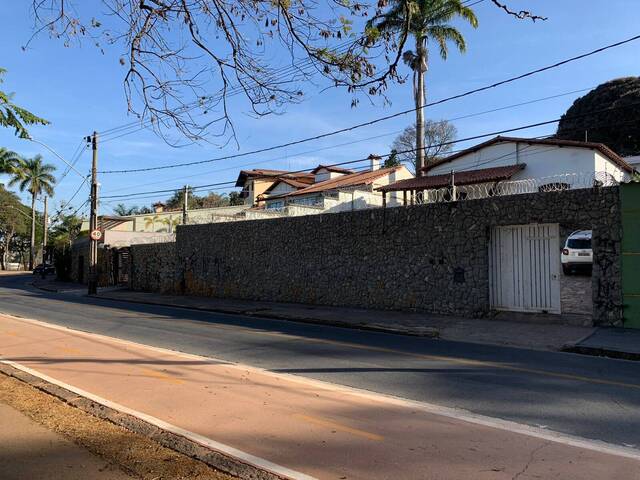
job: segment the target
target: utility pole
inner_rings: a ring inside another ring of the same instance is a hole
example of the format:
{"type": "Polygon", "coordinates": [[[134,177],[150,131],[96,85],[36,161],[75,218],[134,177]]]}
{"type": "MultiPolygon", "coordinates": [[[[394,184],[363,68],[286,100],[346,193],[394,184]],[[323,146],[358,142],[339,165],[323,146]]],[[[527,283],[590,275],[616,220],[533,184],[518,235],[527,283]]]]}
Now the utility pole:
{"type": "Polygon", "coordinates": [[[46,195],[44,198],[44,216],[43,221],[44,219],[43,226],[43,263],[46,263],[47,257],[48,230],[48,198],[46,195]]]}
{"type": "Polygon", "coordinates": [[[98,192],[97,169],[97,157],[98,135],[95,130],[90,138],[92,146],[92,158],[90,212],[90,241],[88,285],[88,294],[93,295],[97,294],[97,268],[98,244],[99,236],[96,235],[98,224],[98,192]]]}
{"type": "Polygon", "coordinates": [[[182,219],[182,225],[186,225],[188,221],[188,200],[189,186],[185,184],[184,189],[183,198],[182,219]]]}

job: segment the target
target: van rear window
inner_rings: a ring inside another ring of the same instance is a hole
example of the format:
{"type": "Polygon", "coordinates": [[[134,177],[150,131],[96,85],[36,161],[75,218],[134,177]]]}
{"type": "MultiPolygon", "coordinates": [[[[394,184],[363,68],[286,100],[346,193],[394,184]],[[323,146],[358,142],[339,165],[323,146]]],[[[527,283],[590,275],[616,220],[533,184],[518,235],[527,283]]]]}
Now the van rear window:
{"type": "Polygon", "coordinates": [[[590,249],[592,248],[592,244],[591,239],[568,239],[567,244],[568,248],[577,249],[590,249]]]}

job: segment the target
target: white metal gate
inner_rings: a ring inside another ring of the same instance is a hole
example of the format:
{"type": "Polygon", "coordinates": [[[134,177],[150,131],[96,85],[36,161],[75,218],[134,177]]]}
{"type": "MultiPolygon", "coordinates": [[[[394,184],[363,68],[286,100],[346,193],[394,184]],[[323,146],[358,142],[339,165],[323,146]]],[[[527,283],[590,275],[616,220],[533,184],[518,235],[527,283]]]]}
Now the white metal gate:
{"type": "Polygon", "coordinates": [[[534,224],[524,225],[493,227],[491,234],[489,253],[490,287],[490,300],[492,309],[529,312],[561,313],[560,300],[560,275],[559,224],[534,224]]]}

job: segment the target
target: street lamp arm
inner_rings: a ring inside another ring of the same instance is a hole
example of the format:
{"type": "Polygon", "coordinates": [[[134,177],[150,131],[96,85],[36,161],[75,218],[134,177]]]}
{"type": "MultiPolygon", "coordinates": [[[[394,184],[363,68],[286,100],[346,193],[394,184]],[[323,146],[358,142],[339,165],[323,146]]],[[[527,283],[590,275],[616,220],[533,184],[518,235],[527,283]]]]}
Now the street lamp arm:
{"type": "Polygon", "coordinates": [[[83,182],[88,183],[88,176],[84,175],[80,172],[71,164],[67,161],[59,154],[53,149],[45,143],[35,139],[31,138],[30,140],[43,146],[57,157],[63,162],[71,169],[82,178],[83,182]]]}
{"type": "MultiPolygon", "coordinates": [[[[26,217],[27,217],[30,221],[32,217],[18,208],[15,207],[11,205],[4,205],[6,206],[2,206],[2,208],[10,208],[20,213],[26,217]]],[[[42,224],[43,223],[36,218],[36,222],[38,222],[41,226],[42,224]]]]}

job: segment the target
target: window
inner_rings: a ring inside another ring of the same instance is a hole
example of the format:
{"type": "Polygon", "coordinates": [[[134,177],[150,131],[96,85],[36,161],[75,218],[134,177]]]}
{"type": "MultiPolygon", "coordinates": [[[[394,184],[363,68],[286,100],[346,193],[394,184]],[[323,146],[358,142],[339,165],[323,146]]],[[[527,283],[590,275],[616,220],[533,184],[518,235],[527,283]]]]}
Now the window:
{"type": "Polygon", "coordinates": [[[319,198],[315,196],[312,196],[308,197],[303,197],[297,199],[293,202],[299,205],[304,205],[311,206],[320,204],[321,202],[319,198]]]}
{"type": "Polygon", "coordinates": [[[276,209],[283,208],[284,206],[284,201],[274,201],[267,203],[266,209],[276,209]]]}
{"type": "Polygon", "coordinates": [[[591,249],[592,247],[591,239],[583,239],[571,238],[567,240],[567,246],[568,248],[577,249],[591,249]]]}

